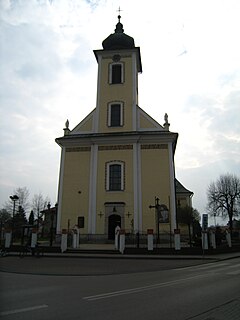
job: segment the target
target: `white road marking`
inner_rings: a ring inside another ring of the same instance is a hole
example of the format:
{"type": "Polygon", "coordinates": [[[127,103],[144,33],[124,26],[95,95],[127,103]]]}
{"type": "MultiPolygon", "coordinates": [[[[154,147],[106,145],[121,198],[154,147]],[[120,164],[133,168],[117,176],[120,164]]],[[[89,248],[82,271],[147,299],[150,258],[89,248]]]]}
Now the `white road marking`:
{"type": "Polygon", "coordinates": [[[229,275],[236,275],[240,274],[240,269],[239,269],[235,271],[231,271],[231,269],[233,269],[240,268],[240,264],[235,264],[232,262],[224,262],[222,263],[210,263],[202,265],[192,266],[181,268],[177,268],[174,270],[180,271],[184,269],[190,269],[196,271],[204,271],[209,273],[213,273],[217,274],[222,273],[229,275]]]}
{"type": "Polygon", "coordinates": [[[165,282],[152,285],[123,290],[106,293],[96,295],[85,297],[83,297],[83,299],[88,301],[92,301],[109,298],[117,296],[130,294],[137,293],[149,290],[157,289],[163,287],[169,286],[181,283],[187,281],[193,280],[198,278],[202,278],[208,276],[205,274],[203,275],[199,275],[181,279],[165,282]]]}
{"type": "Polygon", "coordinates": [[[229,265],[229,263],[224,263],[214,262],[210,262],[212,263],[208,263],[201,265],[190,266],[184,267],[175,268],[174,270],[178,270],[179,271],[189,269],[195,270],[194,271],[207,269],[216,268],[229,265]]]}
{"type": "Polygon", "coordinates": [[[0,312],[0,316],[5,316],[9,315],[14,314],[25,312],[34,311],[40,309],[46,308],[49,306],[45,304],[42,305],[34,306],[25,308],[12,310],[8,311],[0,312]]]}
{"type": "Polygon", "coordinates": [[[238,264],[234,264],[234,263],[230,265],[229,268],[235,268],[240,267],[240,263],[238,264]]]}
{"type": "Polygon", "coordinates": [[[237,271],[228,272],[227,275],[236,275],[240,274],[240,270],[235,270],[237,271]]]}

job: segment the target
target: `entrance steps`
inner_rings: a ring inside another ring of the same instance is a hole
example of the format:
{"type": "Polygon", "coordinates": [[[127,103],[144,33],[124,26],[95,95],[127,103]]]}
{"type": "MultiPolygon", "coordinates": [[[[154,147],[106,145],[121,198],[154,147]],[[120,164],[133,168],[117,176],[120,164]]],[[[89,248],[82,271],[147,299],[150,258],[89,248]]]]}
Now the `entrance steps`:
{"type": "Polygon", "coordinates": [[[67,249],[67,253],[82,254],[117,254],[120,252],[114,249],[114,244],[98,244],[94,243],[88,244],[82,244],[80,243],[79,247],[75,249],[71,248],[69,248],[67,249]]]}

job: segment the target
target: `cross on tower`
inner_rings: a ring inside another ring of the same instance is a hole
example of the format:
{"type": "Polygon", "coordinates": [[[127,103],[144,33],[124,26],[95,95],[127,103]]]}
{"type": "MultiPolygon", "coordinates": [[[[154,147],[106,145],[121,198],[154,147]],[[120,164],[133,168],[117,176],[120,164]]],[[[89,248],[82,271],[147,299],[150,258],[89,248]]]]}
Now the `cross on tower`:
{"type": "Polygon", "coordinates": [[[120,5],[117,11],[119,12],[119,16],[121,12],[122,11],[124,11],[120,9],[120,5]]]}

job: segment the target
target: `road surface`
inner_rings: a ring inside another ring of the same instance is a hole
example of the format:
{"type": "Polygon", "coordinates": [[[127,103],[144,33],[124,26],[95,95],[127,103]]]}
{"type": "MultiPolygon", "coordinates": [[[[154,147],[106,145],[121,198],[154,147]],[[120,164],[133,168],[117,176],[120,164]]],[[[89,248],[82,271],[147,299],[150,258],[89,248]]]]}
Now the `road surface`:
{"type": "MultiPolygon", "coordinates": [[[[69,275],[19,274],[15,273],[1,272],[1,308],[0,315],[3,320],[25,319],[46,320],[50,319],[107,320],[133,319],[144,320],[148,319],[157,320],[236,320],[240,320],[240,258],[196,265],[195,261],[193,266],[188,261],[188,265],[174,261],[149,261],[152,267],[137,268],[145,260],[135,260],[136,268],[138,272],[134,272],[131,264],[131,273],[119,272],[104,274],[69,275]],[[158,268],[155,268],[154,263],[158,263],[158,268]]],[[[71,268],[75,259],[64,259],[53,259],[58,264],[67,264],[64,268],[71,268]]],[[[117,262],[107,258],[105,264],[121,264],[121,259],[117,262]]],[[[92,267],[95,259],[89,259],[92,267]]],[[[100,263],[96,260],[96,269],[100,263]]],[[[125,261],[123,270],[125,270],[127,261],[125,261]]],[[[82,262],[79,258],[77,263],[82,262]]]]}

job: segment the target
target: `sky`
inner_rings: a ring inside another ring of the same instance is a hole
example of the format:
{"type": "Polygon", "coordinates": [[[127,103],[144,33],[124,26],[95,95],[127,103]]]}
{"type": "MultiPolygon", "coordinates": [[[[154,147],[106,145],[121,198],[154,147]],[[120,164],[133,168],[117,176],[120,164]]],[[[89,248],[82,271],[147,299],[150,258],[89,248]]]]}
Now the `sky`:
{"type": "Polygon", "coordinates": [[[240,0],[151,0],[147,1],[129,0],[0,0],[0,179],[0,209],[17,187],[27,187],[32,195],[41,193],[50,198],[53,205],[57,200],[58,179],[60,159],[60,148],[55,142],[55,138],[62,136],[66,120],[69,120],[71,130],[96,107],[97,71],[97,63],[92,50],[102,49],[102,41],[114,31],[120,6],[124,32],[134,38],[136,46],[140,46],[143,70],[139,77],[139,106],[162,125],[164,121],[164,114],[167,113],[171,131],[180,133],[175,156],[176,176],[184,186],[194,192],[193,205],[201,214],[206,213],[207,199],[206,192],[210,183],[217,180],[221,174],[230,173],[240,176],[240,48],[239,41],[240,19],[240,0]]]}

